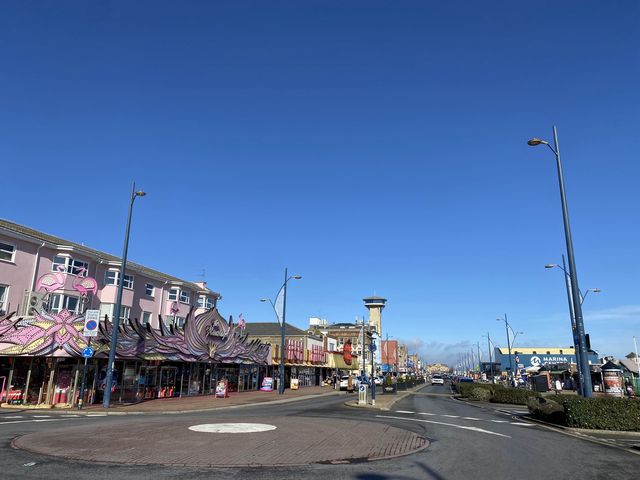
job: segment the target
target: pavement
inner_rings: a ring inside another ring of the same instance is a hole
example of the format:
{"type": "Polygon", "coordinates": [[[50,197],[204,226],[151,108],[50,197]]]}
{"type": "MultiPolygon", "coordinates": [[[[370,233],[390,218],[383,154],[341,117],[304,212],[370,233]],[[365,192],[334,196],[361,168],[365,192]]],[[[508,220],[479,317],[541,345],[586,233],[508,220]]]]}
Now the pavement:
{"type": "MultiPolygon", "coordinates": [[[[419,452],[429,447],[429,441],[419,433],[382,423],[353,418],[334,420],[324,417],[286,415],[280,410],[275,410],[273,415],[257,415],[251,412],[234,414],[232,408],[247,406],[272,405],[324,397],[334,405],[354,394],[332,390],[326,387],[308,387],[297,391],[287,391],[282,396],[265,392],[243,392],[228,398],[200,397],[154,400],[135,405],[118,406],[105,413],[92,408],[83,411],[89,416],[103,415],[150,414],[135,420],[115,417],[107,423],[84,422],[80,425],[19,436],[12,440],[11,447],[34,454],[86,462],[126,465],[150,465],[229,468],[274,467],[288,467],[315,464],[347,464],[394,458],[419,452]],[[168,421],[161,414],[186,413],[168,421]],[[223,415],[215,410],[226,410],[223,415]]],[[[381,403],[388,406],[410,392],[403,394],[385,396],[381,403]]]]}

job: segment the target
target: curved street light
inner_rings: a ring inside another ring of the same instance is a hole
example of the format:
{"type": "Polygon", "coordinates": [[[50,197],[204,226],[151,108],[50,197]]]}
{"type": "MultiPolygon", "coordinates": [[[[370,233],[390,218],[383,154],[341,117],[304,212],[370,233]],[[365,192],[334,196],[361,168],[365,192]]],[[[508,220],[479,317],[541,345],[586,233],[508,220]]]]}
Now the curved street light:
{"type": "Polygon", "coordinates": [[[574,255],[573,245],[563,176],[557,132],[556,126],[553,127],[554,148],[547,141],[537,138],[530,139],[527,143],[531,146],[546,145],[554,154],[556,161],[558,180],[560,192],[566,246],[569,265],[569,274],[571,278],[571,289],[572,295],[571,300],[574,308],[576,331],[576,338],[580,347],[580,361],[582,368],[584,379],[581,383],[583,387],[583,396],[588,397],[592,397],[592,385],[587,354],[585,333],[582,310],[579,298],[579,290],[578,279],[574,255]]]}
{"type": "Polygon", "coordinates": [[[259,300],[262,302],[270,302],[281,328],[281,342],[280,361],[278,389],[278,394],[284,394],[284,382],[285,372],[284,368],[285,336],[286,301],[287,284],[290,280],[295,279],[297,280],[303,277],[299,275],[288,276],[288,271],[285,267],[285,280],[277,294],[275,303],[268,298],[263,298],[259,300]],[[281,312],[277,309],[280,302],[282,302],[281,312]]]}
{"type": "Polygon", "coordinates": [[[141,190],[136,191],[134,182],[132,188],[128,213],[127,223],[123,250],[122,261],[119,273],[117,295],[116,303],[112,320],[112,331],[110,348],[106,374],[105,379],[105,386],[103,398],[103,408],[109,408],[110,404],[111,392],[113,380],[113,369],[115,361],[117,339],[118,333],[123,291],[123,283],[126,268],[131,221],[133,205],[136,198],[145,196],[147,193],[141,190]]]}

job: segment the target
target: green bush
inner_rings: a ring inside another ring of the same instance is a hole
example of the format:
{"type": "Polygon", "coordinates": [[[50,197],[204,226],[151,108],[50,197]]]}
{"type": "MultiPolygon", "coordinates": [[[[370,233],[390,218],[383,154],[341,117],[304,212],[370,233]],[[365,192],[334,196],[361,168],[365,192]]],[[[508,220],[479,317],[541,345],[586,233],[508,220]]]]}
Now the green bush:
{"type": "Polygon", "coordinates": [[[560,400],[564,408],[566,426],[579,428],[605,430],[640,431],[640,401],[622,398],[588,398],[568,396],[562,396],[560,400]]]}
{"type": "Polygon", "coordinates": [[[494,389],[499,386],[497,385],[485,384],[481,383],[459,382],[456,386],[457,392],[463,397],[468,398],[470,395],[472,390],[478,388],[487,390],[492,397],[494,389]]]}
{"type": "Polygon", "coordinates": [[[475,387],[470,389],[468,393],[468,398],[471,400],[488,402],[492,397],[492,393],[491,389],[486,388],[482,388],[476,385],[475,387]]]}
{"type": "Polygon", "coordinates": [[[527,404],[530,414],[534,417],[548,422],[565,425],[565,419],[564,408],[562,404],[558,399],[559,396],[553,397],[529,397],[527,404]]]}
{"type": "Polygon", "coordinates": [[[540,393],[525,389],[511,388],[502,387],[494,389],[492,397],[490,401],[496,403],[501,403],[523,405],[527,405],[528,400],[532,398],[540,397],[540,393]]]}

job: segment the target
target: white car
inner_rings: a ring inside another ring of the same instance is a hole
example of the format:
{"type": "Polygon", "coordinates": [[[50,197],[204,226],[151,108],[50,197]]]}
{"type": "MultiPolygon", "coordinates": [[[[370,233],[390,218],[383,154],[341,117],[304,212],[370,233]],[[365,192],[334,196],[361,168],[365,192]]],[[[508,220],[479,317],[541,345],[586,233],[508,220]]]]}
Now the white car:
{"type": "Polygon", "coordinates": [[[348,382],[350,377],[348,376],[342,376],[340,379],[339,385],[339,389],[342,390],[347,390],[348,388],[348,382]]]}
{"type": "Polygon", "coordinates": [[[431,385],[444,385],[444,379],[439,375],[434,375],[431,380],[431,385]]]}

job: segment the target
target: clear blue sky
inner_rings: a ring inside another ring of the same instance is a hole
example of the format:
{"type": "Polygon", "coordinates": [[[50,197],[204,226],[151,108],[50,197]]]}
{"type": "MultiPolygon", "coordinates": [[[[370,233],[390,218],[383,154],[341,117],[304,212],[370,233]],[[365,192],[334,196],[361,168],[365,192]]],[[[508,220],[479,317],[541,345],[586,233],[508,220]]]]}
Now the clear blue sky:
{"type": "Polygon", "coordinates": [[[258,321],[273,321],[273,312],[257,299],[277,293],[285,267],[305,277],[289,289],[288,320],[303,327],[309,316],[322,316],[335,323],[366,315],[361,298],[375,293],[389,299],[382,326],[392,335],[418,347],[429,361],[450,361],[489,331],[499,344],[505,344],[503,326],[494,319],[506,312],[525,345],[566,346],[572,344],[562,275],[542,266],[562,259],[564,238],[554,158],[549,149],[525,145],[530,136],[550,137],[553,123],[559,130],[581,288],[600,287],[603,293],[587,297],[584,322],[598,352],[620,356],[633,350],[632,335],[640,336],[639,140],[640,110],[640,4],[634,1],[496,2],[374,1],[30,2],[5,2],[0,20],[1,71],[0,146],[3,170],[1,217],[120,255],[131,180],[149,193],[136,203],[130,250],[132,260],[187,279],[198,280],[204,268],[209,286],[222,294],[221,313],[258,321]]]}

